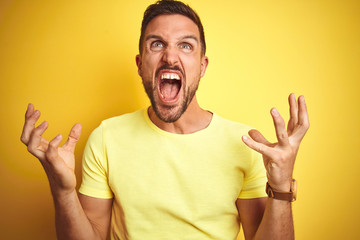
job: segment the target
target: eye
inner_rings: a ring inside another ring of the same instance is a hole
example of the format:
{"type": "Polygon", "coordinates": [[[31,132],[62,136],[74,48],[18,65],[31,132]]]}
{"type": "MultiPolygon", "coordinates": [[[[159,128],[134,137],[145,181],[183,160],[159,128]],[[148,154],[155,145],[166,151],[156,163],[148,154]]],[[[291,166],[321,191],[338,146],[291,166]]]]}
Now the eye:
{"type": "Polygon", "coordinates": [[[192,45],[188,43],[181,43],[179,46],[180,48],[187,52],[191,51],[192,49],[192,45]]]}
{"type": "Polygon", "coordinates": [[[159,41],[155,41],[151,43],[151,49],[156,51],[157,50],[161,50],[164,46],[165,45],[161,42],[159,41]]]}

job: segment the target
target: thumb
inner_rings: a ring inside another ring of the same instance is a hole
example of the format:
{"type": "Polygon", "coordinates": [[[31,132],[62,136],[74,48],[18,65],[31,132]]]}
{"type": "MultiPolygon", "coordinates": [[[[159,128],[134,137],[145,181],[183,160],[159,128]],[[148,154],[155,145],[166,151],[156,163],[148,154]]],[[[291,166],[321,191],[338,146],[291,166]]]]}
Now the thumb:
{"type": "Polygon", "coordinates": [[[249,136],[254,140],[257,142],[261,143],[267,146],[271,146],[272,144],[257,130],[253,129],[249,131],[249,136]]]}
{"type": "Polygon", "coordinates": [[[75,146],[80,137],[82,128],[81,124],[77,123],[72,127],[72,128],[69,135],[67,140],[63,147],[68,150],[72,152],[74,152],[75,148],[75,146]]]}

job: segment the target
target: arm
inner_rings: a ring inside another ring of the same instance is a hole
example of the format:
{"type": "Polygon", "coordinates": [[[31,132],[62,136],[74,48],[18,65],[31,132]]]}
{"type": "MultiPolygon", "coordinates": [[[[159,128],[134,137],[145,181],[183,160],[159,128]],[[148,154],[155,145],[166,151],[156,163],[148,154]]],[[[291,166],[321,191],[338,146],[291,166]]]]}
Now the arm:
{"type": "MultiPolygon", "coordinates": [[[[246,145],[256,151],[262,154],[265,167],[267,174],[268,181],[274,190],[282,192],[289,192],[291,184],[294,166],[297,153],[302,140],[309,127],[308,115],[305,103],[304,97],[300,96],[297,104],[294,94],[289,95],[290,115],[290,119],[286,130],[285,126],[285,122],[275,108],[271,110],[278,142],[276,143],[271,143],[266,140],[261,133],[256,130],[249,131],[250,138],[243,136],[243,140],[246,145]]],[[[237,201],[239,212],[244,228],[245,236],[249,239],[294,239],[294,231],[291,202],[269,198],[267,199],[265,207],[264,214],[260,223],[246,219],[251,218],[255,214],[250,211],[259,211],[259,206],[246,208],[247,203],[242,200],[237,201]]]]}
{"type": "Polygon", "coordinates": [[[245,238],[246,239],[250,239],[254,236],[258,228],[263,217],[267,200],[267,198],[257,198],[253,199],[237,199],[236,203],[238,210],[240,219],[244,234],[245,238]]]}
{"type": "Polygon", "coordinates": [[[57,237],[59,239],[87,239],[106,239],[108,233],[113,199],[105,199],[95,198],[80,194],[77,195],[75,191],[74,193],[64,198],[54,198],[55,212],[55,218],[57,237]]]}
{"type": "Polygon", "coordinates": [[[49,142],[42,136],[49,124],[45,121],[36,128],[35,125],[40,116],[40,112],[34,109],[34,105],[30,104],[29,105],[25,115],[25,123],[21,137],[21,141],[27,146],[29,152],[38,158],[44,169],[48,178],[55,206],[56,226],[58,239],[106,239],[107,232],[110,220],[112,199],[98,199],[80,195],[80,200],[76,192],[76,179],[74,170],[75,166],[75,159],[74,152],[76,143],[80,137],[81,129],[81,124],[75,124],[71,130],[67,141],[62,147],[58,147],[63,137],[59,135],[49,142]]]}
{"type": "Polygon", "coordinates": [[[294,239],[294,230],[291,207],[291,203],[285,201],[268,198],[258,198],[256,199],[238,199],[236,203],[237,205],[244,234],[246,240],[251,239],[294,239]]]}

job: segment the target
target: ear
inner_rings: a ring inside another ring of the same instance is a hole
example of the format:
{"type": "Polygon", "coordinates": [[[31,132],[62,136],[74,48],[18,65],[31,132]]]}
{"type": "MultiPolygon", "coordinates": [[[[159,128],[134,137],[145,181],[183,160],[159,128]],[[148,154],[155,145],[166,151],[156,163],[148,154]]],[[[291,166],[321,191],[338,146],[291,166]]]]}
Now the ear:
{"type": "Polygon", "coordinates": [[[142,66],[141,57],[138,53],[138,55],[136,55],[136,64],[138,68],[138,73],[141,78],[141,68],[142,66]]]}
{"type": "Polygon", "coordinates": [[[201,75],[199,76],[203,77],[205,74],[209,61],[208,57],[204,56],[202,56],[201,59],[201,69],[200,67],[201,73],[200,71],[201,75]]]}

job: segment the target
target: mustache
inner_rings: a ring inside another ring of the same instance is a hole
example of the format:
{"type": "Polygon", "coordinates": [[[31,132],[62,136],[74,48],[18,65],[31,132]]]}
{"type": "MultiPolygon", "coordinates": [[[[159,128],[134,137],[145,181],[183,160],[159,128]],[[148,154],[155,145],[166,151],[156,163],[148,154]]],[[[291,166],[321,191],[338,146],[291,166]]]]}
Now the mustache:
{"type": "Polygon", "coordinates": [[[181,72],[181,73],[184,77],[185,79],[185,75],[183,71],[177,66],[171,66],[167,64],[166,64],[162,66],[156,71],[156,76],[158,76],[158,75],[161,70],[175,70],[181,72]]]}

